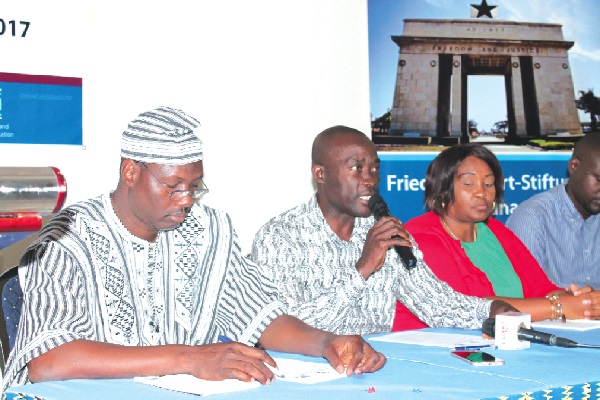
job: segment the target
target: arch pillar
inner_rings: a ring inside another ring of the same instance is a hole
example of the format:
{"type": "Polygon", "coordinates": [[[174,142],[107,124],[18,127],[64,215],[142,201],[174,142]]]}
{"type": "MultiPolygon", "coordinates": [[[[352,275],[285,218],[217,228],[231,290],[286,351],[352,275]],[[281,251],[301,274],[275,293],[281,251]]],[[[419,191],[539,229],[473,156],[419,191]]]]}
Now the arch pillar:
{"type": "Polygon", "coordinates": [[[524,96],[522,84],[521,64],[518,56],[511,56],[511,69],[512,67],[511,76],[512,76],[511,83],[512,100],[515,129],[516,136],[522,136],[527,134],[526,130],[526,126],[524,102],[524,96]]]}
{"type": "MultiPolygon", "coordinates": [[[[466,108],[463,110],[463,72],[461,56],[459,55],[453,55],[452,62],[452,87],[451,96],[452,94],[451,103],[451,125],[450,136],[462,136],[463,132],[463,120],[466,108]]],[[[466,88],[466,81],[465,86],[466,88]]]]}

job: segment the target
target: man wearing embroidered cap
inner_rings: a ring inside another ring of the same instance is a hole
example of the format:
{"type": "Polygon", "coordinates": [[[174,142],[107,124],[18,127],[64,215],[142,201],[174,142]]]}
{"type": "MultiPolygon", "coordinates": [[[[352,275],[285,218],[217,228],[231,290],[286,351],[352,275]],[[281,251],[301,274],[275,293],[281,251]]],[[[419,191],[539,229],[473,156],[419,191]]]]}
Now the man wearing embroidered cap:
{"type": "Polygon", "coordinates": [[[257,266],[242,256],[236,234],[226,213],[207,207],[194,201],[208,191],[203,182],[202,144],[196,134],[200,125],[197,120],[178,109],[160,107],[141,114],[129,124],[122,136],[120,178],[115,191],[73,205],[63,210],[45,226],[23,257],[20,265],[24,302],[16,344],[8,360],[4,387],[38,381],[84,378],[111,378],[185,373],[212,380],[232,378],[248,381],[253,379],[267,385],[275,377],[266,364],[276,366],[273,360],[265,351],[253,346],[258,343],[264,348],[325,357],[341,373],[347,364],[347,374],[377,371],[385,362],[385,357],[371,348],[360,336],[339,336],[313,328],[283,313],[283,305],[277,300],[276,291],[257,266]],[[221,335],[233,339],[233,343],[216,343],[221,335]]]}

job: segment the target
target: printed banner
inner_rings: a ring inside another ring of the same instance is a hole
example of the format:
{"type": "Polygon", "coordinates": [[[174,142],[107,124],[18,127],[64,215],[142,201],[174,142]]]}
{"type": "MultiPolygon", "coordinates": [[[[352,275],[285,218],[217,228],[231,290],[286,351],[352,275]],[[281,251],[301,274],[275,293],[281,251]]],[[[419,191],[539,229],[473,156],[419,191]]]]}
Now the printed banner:
{"type": "Polygon", "coordinates": [[[0,73],[0,143],[82,145],[82,78],[6,73],[0,73]]]}
{"type": "MultiPolygon", "coordinates": [[[[504,175],[505,188],[504,195],[504,202],[498,205],[494,216],[502,222],[506,222],[507,218],[521,202],[536,194],[547,190],[561,183],[568,177],[567,170],[567,162],[571,156],[571,152],[551,153],[533,153],[510,154],[495,153],[500,162],[504,175]]],[[[378,152],[381,162],[379,192],[388,205],[391,214],[405,222],[425,212],[424,199],[426,170],[431,161],[436,157],[438,153],[394,153],[378,152]]]]}

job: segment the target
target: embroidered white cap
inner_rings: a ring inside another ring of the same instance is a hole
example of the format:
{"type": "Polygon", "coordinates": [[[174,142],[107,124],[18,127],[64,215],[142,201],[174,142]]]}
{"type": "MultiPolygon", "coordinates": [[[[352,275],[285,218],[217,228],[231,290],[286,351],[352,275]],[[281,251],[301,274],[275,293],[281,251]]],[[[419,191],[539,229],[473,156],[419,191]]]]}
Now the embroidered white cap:
{"type": "Polygon", "coordinates": [[[203,159],[202,143],[196,133],[200,125],[199,121],[180,110],[162,106],[143,113],[130,122],[127,129],[122,134],[121,157],[138,161],[157,164],[180,165],[192,163],[203,159]]]}

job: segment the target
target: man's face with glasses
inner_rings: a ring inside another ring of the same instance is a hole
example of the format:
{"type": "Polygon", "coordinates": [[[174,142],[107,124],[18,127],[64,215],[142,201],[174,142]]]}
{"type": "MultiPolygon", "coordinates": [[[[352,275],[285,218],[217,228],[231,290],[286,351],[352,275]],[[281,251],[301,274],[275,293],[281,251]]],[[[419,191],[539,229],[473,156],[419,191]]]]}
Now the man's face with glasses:
{"type": "MultiPolygon", "coordinates": [[[[195,184],[198,185],[190,190],[177,189],[178,186],[181,186],[181,182],[173,186],[169,184],[162,182],[148,167],[146,163],[140,162],[143,168],[145,168],[156,181],[164,190],[165,192],[169,194],[169,198],[175,202],[181,201],[184,197],[189,196],[194,200],[209,192],[209,190],[201,179],[199,180],[199,184],[195,184]]],[[[193,186],[193,184],[189,186],[193,186]]]]}
{"type": "Polygon", "coordinates": [[[208,192],[208,188],[202,183],[203,170],[202,161],[178,166],[147,164],[143,162],[134,162],[137,166],[140,188],[134,192],[135,198],[130,200],[133,210],[136,215],[136,220],[142,224],[141,229],[149,231],[141,237],[150,237],[162,230],[170,230],[178,227],[185,219],[189,213],[193,204],[199,197],[208,192]]]}

